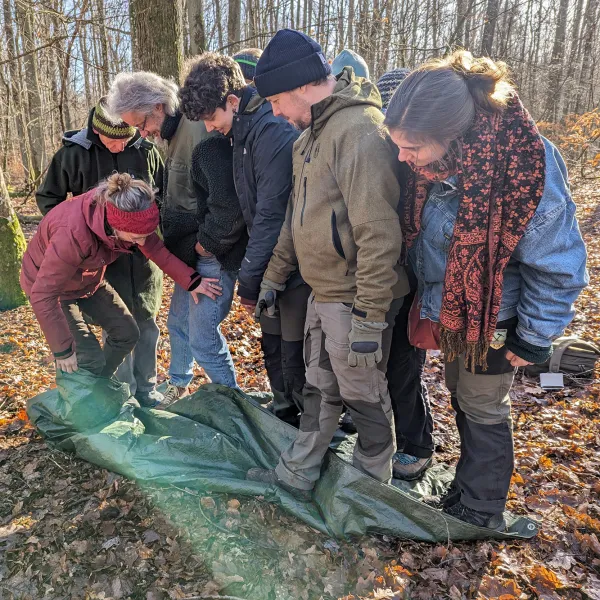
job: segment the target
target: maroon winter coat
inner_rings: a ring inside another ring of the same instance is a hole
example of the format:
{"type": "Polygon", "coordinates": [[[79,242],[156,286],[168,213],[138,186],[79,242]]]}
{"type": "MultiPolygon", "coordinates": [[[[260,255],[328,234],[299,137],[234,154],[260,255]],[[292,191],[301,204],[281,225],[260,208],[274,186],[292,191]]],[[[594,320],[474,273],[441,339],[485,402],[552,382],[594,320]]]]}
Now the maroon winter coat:
{"type": "MultiPolygon", "coordinates": [[[[73,341],[60,301],[88,297],[94,294],[104,277],[106,266],[114,261],[123,253],[129,253],[132,245],[108,234],[105,225],[105,205],[99,205],[94,200],[96,189],[58,205],[43,218],[35,234],[29,243],[23,259],[20,282],[23,289],[29,298],[33,309],[51,349],[55,355],[60,355],[72,347],[73,341]]],[[[200,281],[200,275],[168,251],[157,234],[153,233],[147,237],[144,245],[139,247],[140,251],[186,290],[196,289],[200,281]]]]}

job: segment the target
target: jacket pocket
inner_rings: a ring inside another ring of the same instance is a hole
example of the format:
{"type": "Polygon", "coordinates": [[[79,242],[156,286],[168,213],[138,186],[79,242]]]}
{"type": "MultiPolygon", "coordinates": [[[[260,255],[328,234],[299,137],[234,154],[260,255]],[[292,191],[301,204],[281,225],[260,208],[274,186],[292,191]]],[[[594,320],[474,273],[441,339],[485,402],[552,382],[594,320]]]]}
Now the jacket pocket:
{"type": "Polygon", "coordinates": [[[335,213],[332,209],[331,220],[332,243],[337,253],[342,259],[346,259],[345,253],[342,245],[339,233],[337,226],[337,218],[335,213]]]}

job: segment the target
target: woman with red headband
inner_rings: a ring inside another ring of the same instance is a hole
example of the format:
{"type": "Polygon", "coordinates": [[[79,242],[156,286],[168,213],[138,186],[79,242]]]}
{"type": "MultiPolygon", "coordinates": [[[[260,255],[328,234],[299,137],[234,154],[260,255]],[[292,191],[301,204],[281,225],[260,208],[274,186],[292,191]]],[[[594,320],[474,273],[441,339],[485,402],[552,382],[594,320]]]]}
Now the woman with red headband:
{"type": "Polygon", "coordinates": [[[222,293],[217,280],[204,278],[168,251],[156,232],[159,222],[159,212],[151,187],[143,181],[134,179],[128,174],[115,173],[97,187],[56,207],[42,220],[24,255],[20,280],[55,358],[57,368],[70,373],[81,367],[99,376],[110,377],[135,345],[139,336],[139,330],[133,317],[117,293],[104,279],[105,267],[136,244],[144,255],[193,295],[195,302],[200,292],[213,299],[222,293]],[[106,331],[107,338],[103,348],[84,319],[85,314],[106,331]]]}

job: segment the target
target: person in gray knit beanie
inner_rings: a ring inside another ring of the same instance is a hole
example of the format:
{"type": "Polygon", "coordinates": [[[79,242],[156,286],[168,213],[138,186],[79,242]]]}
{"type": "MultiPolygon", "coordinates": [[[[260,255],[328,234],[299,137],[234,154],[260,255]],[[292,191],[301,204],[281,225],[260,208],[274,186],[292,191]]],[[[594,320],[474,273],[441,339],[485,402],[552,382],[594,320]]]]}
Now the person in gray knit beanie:
{"type": "Polygon", "coordinates": [[[410,70],[406,68],[400,67],[387,72],[377,81],[376,85],[380,93],[382,100],[382,112],[385,114],[390,101],[395,91],[410,72],[410,70]]]}

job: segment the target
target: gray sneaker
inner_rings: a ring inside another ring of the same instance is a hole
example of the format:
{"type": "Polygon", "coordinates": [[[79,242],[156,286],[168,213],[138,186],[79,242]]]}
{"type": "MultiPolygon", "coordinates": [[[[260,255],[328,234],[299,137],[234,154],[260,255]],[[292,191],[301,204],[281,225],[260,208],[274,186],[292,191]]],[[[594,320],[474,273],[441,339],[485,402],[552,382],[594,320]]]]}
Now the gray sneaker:
{"type": "Polygon", "coordinates": [[[136,392],[135,396],[134,396],[141,406],[151,408],[156,407],[161,404],[164,398],[163,394],[154,389],[146,392],[138,391],[136,392]]]}
{"type": "Polygon", "coordinates": [[[189,395],[189,387],[179,387],[172,384],[168,383],[163,399],[160,404],[157,408],[163,409],[167,408],[179,399],[189,395]]]}
{"type": "Polygon", "coordinates": [[[401,480],[410,481],[417,479],[422,476],[425,471],[432,463],[432,457],[425,458],[421,458],[400,452],[394,454],[392,461],[393,471],[393,477],[401,480]]]}
{"type": "Polygon", "coordinates": [[[303,502],[310,502],[312,499],[312,490],[306,490],[294,487],[280,480],[274,469],[250,468],[246,475],[246,480],[255,481],[278,486],[303,502]]]}

